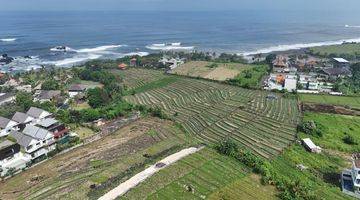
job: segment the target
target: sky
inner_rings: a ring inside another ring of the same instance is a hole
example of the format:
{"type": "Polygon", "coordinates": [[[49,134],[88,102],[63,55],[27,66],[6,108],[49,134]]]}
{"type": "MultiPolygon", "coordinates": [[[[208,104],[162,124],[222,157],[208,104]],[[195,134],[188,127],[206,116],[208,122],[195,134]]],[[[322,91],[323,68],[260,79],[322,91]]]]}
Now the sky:
{"type": "Polygon", "coordinates": [[[45,10],[101,10],[105,11],[110,10],[149,10],[172,11],[206,11],[229,10],[310,10],[330,10],[350,12],[359,11],[360,9],[360,0],[0,0],[0,11],[6,11],[45,10]]]}

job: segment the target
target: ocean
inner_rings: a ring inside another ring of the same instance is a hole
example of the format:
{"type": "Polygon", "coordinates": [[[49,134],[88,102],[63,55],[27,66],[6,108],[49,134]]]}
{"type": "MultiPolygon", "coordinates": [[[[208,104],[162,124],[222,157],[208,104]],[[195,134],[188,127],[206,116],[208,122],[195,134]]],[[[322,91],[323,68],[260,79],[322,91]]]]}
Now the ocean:
{"type": "Polygon", "coordinates": [[[91,59],[104,58],[117,58],[129,55],[145,55],[163,50],[197,50],[243,54],[264,53],[275,51],[342,43],[344,41],[351,41],[360,42],[360,13],[338,13],[334,11],[303,11],[248,10],[244,11],[189,12],[139,11],[67,11],[47,12],[43,11],[5,12],[0,12],[0,53],[17,58],[11,65],[2,66],[0,70],[6,70],[10,67],[15,70],[28,70],[45,65],[53,65],[63,67],[71,66],[91,59]],[[56,46],[67,46],[67,51],[54,51],[56,46]]]}

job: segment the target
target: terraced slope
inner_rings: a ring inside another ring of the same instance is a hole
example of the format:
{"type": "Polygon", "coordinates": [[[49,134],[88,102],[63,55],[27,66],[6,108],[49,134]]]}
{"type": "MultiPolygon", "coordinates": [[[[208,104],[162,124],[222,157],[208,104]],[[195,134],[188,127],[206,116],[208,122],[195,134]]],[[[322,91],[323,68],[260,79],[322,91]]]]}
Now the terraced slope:
{"type": "Polygon", "coordinates": [[[179,80],[164,87],[125,97],[126,100],[132,103],[162,108],[166,113],[182,125],[186,132],[192,135],[201,142],[212,143],[219,141],[225,137],[229,137],[235,140],[240,144],[257,154],[266,158],[270,158],[278,154],[295,139],[296,128],[299,114],[296,100],[292,99],[286,99],[279,96],[277,99],[267,99],[268,93],[261,91],[249,90],[217,83],[185,78],[179,80]]]}
{"type": "Polygon", "coordinates": [[[121,76],[126,87],[130,90],[146,85],[146,84],[166,77],[166,75],[162,72],[163,71],[138,68],[130,68],[126,70],[113,70],[112,72],[117,74],[121,76]]]}

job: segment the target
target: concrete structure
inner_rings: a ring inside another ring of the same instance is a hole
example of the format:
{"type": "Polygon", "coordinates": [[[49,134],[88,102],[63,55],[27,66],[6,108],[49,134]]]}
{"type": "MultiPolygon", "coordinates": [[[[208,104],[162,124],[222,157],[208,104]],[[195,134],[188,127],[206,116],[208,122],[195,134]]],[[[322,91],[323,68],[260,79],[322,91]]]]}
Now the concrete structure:
{"type": "Polygon", "coordinates": [[[341,175],[341,180],[342,190],[344,193],[360,199],[360,154],[358,153],[354,154],[353,153],[352,160],[352,167],[353,168],[344,170],[341,175]]]}
{"type": "Polygon", "coordinates": [[[321,149],[320,147],[315,145],[310,138],[306,138],[302,140],[302,143],[305,148],[309,151],[315,153],[321,153],[321,149]]]}
{"type": "Polygon", "coordinates": [[[286,75],[285,81],[284,84],[284,89],[290,92],[295,91],[296,91],[297,87],[297,76],[295,75],[286,75]]]}
{"type": "Polygon", "coordinates": [[[20,145],[8,140],[4,140],[0,142],[0,176],[2,177],[6,176],[9,170],[13,170],[13,172],[26,168],[27,164],[31,160],[30,157],[24,154],[20,151],[20,145]]]}

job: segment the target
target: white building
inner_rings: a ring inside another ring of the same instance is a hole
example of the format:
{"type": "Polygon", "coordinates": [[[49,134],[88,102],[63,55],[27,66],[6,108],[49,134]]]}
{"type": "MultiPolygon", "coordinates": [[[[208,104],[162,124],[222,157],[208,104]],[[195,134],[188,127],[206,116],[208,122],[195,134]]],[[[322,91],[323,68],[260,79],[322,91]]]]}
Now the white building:
{"type": "Polygon", "coordinates": [[[20,145],[15,143],[8,140],[3,140],[5,141],[0,142],[0,176],[2,177],[6,176],[9,171],[9,170],[13,170],[13,172],[26,168],[27,164],[31,161],[31,158],[27,155],[23,154],[20,150],[20,145]]]}
{"type": "Polygon", "coordinates": [[[32,160],[48,154],[50,152],[56,149],[56,145],[54,137],[54,135],[50,132],[44,129],[31,125],[27,125],[23,131],[22,133],[21,133],[17,131],[11,131],[10,136],[16,139],[17,143],[21,145],[24,149],[26,154],[30,155],[32,160]]]}
{"type": "Polygon", "coordinates": [[[16,122],[12,120],[2,117],[0,117],[0,137],[3,137],[9,135],[12,130],[16,130],[20,129],[18,127],[19,124],[16,122]]]}
{"type": "Polygon", "coordinates": [[[284,86],[284,89],[290,92],[295,91],[296,91],[297,87],[297,76],[295,75],[286,75],[284,86]]]}

